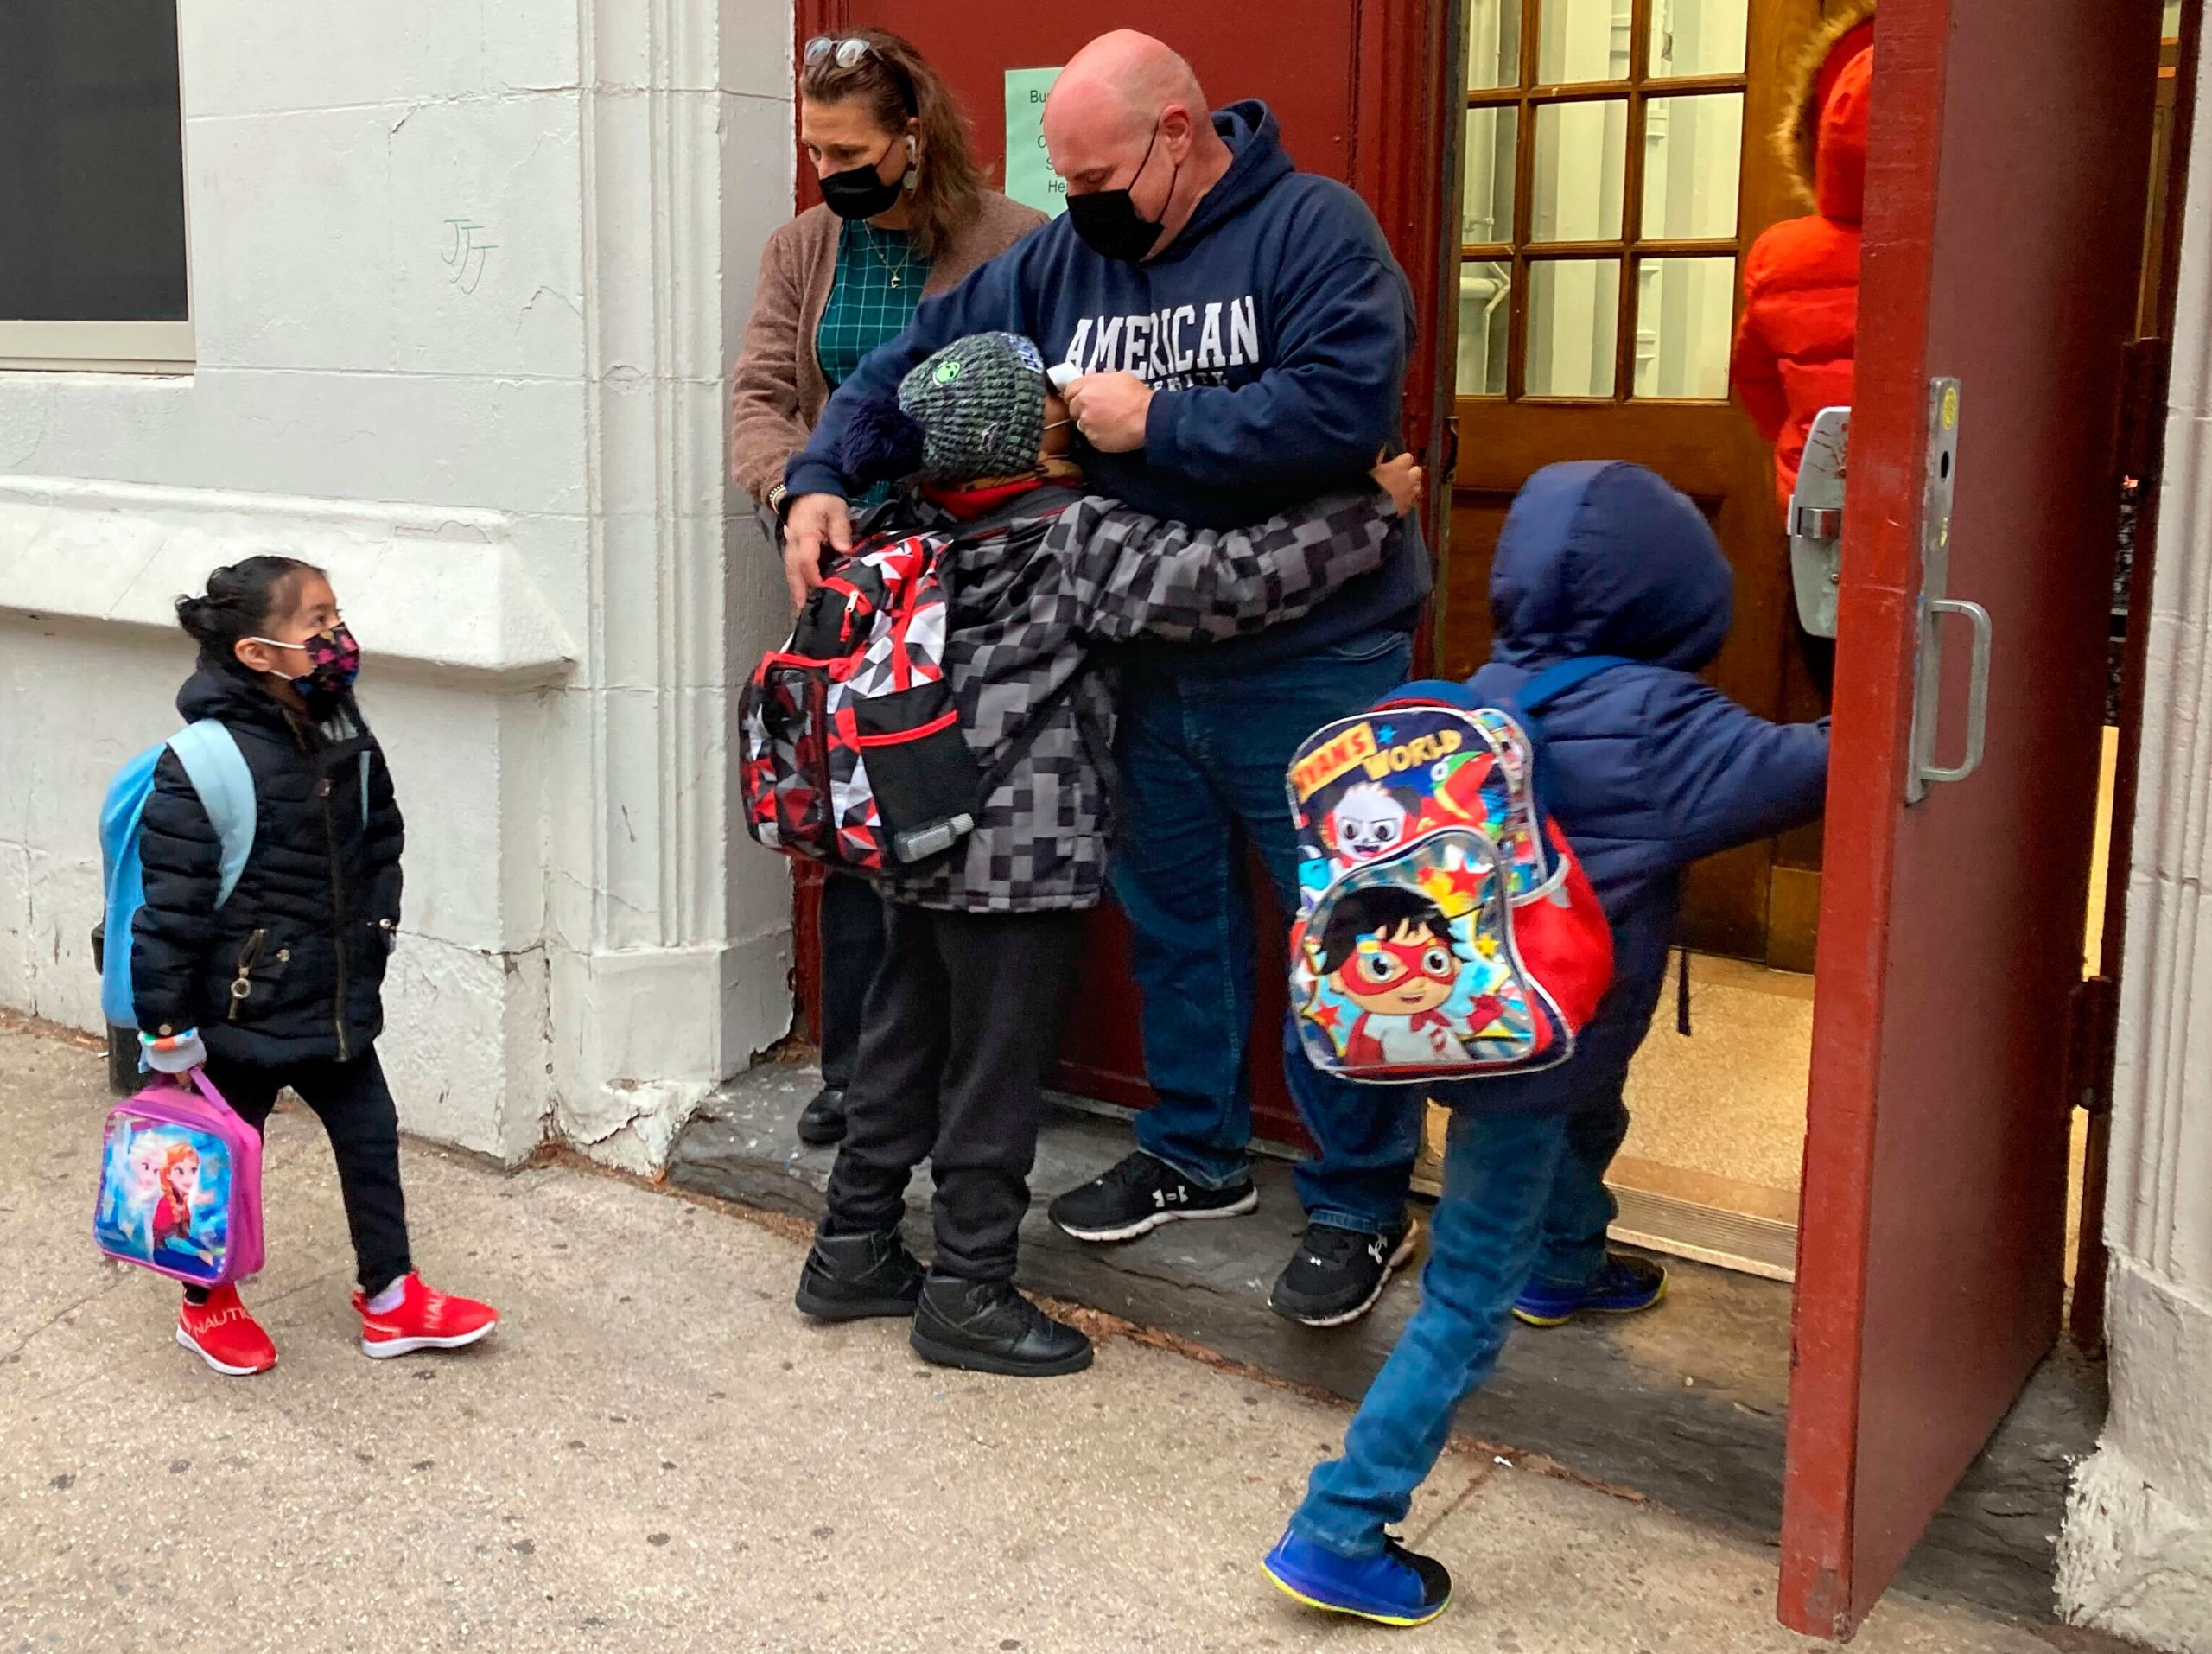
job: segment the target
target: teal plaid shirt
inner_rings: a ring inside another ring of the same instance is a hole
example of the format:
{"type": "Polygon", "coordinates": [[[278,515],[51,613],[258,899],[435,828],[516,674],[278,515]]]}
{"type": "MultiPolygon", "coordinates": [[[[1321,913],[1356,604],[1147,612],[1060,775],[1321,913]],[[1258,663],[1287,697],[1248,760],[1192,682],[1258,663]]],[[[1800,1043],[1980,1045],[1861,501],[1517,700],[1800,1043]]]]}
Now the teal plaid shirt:
{"type": "MultiPolygon", "coordinates": [[[[817,359],[833,392],[868,353],[904,330],[918,309],[930,266],[915,252],[908,232],[878,229],[864,220],[849,220],[842,226],[832,285],[816,335],[817,359]]],[[[889,484],[878,483],[853,502],[856,508],[870,507],[889,496],[889,484]]]]}
{"type": "Polygon", "coordinates": [[[905,330],[918,306],[930,266],[916,254],[907,232],[881,230],[856,219],[842,226],[831,289],[817,333],[816,349],[823,376],[833,391],[849,378],[869,353],[905,330]]]}

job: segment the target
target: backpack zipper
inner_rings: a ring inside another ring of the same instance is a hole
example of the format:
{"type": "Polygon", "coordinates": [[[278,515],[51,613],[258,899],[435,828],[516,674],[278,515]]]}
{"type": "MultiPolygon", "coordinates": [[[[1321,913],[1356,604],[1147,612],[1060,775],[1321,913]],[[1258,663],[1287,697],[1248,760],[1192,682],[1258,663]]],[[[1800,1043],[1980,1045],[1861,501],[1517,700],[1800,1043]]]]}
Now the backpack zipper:
{"type": "Polygon", "coordinates": [[[251,971],[265,945],[266,932],[265,929],[257,929],[251,932],[238,957],[236,975],[230,987],[230,1002],[226,1016],[227,1021],[236,1021],[239,1007],[250,996],[251,989],[251,971]]]}
{"type": "Polygon", "coordinates": [[[831,728],[828,711],[826,686],[810,680],[808,685],[810,712],[817,735],[814,780],[823,814],[830,852],[834,856],[840,840],[836,807],[834,798],[830,754],[831,728]]]}
{"type": "Polygon", "coordinates": [[[334,1001],[334,1020],[338,1051],[337,1060],[342,1064],[350,1060],[345,1023],[347,988],[346,905],[337,830],[333,804],[334,784],[327,775],[318,783],[317,796],[323,819],[329,851],[329,867],[333,903],[336,990],[334,1001]]]}

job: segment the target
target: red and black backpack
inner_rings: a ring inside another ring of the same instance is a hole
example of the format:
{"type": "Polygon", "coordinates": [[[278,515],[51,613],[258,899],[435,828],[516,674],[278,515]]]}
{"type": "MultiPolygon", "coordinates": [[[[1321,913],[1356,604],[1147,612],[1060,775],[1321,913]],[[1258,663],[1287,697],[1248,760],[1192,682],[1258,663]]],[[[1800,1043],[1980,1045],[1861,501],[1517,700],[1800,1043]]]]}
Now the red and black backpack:
{"type": "Polygon", "coordinates": [[[949,613],[944,569],[950,539],[942,532],[884,535],[855,549],[811,594],[786,645],[763,656],[742,695],[743,788],[748,830],[765,846],[848,869],[875,872],[939,855],[973,829],[989,787],[964,738],[944,664],[949,613]]]}

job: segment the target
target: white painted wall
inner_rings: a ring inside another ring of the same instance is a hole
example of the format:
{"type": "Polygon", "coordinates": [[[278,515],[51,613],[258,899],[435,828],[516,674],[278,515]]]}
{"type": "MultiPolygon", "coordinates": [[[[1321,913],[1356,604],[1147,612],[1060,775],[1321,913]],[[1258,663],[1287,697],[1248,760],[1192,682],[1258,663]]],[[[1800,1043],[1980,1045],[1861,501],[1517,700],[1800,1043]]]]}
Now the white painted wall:
{"type": "Polygon", "coordinates": [[[2190,162],[2151,614],[2142,773],[2134,834],[2115,1085],[2110,1192],[2103,1224],[2113,1261],[2107,1326],[2113,1409],[2098,1451],[2079,1469],[2060,1549],[2061,1599],[2069,1617],[2162,1649],[2212,1654],[2212,914],[2205,907],[2212,877],[2212,150],[2201,143],[2190,162]]]}
{"type": "Polygon", "coordinates": [[[388,749],[410,826],[406,931],[391,975],[384,1053],[410,1129],[512,1160],[555,1135],[624,1167],[651,1168],[696,1099],[788,1027],[789,884],[781,864],[733,831],[729,687],[785,614],[780,581],[722,472],[723,371],[738,342],[761,241],[790,212],[792,161],[789,0],[402,0],[386,5],[199,0],[180,9],[196,371],[187,379],[0,373],[0,1004],[90,1028],[99,1019],[86,936],[99,907],[95,810],[120,760],[168,732],[190,652],[166,605],[219,562],[277,549],[326,563],[369,658],[362,700],[388,749]]]}

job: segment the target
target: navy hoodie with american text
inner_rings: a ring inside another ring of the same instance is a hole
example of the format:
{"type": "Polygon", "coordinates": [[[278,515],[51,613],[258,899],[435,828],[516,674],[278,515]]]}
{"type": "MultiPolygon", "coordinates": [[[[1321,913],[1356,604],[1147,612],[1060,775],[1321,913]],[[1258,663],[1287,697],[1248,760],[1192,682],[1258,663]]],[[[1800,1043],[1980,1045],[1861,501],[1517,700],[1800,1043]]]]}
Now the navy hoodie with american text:
{"type": "MultiPolygon", "coordinates": [[[[868,356],[830,400],[807,447],[786,468],[789,495],[852,493],[837,461],[846,423],[862,403],[893,398],[906,372],[939,347],[971,333],[1001,329],[1033,339],[1048,364],[1071,363],[1081,372],[1127,370],[1154,387],[1143,450],[1123,455],[1079,449],[1089,488],[1154,516],[1215,529],[1249,525],[1332,492],[1363,489],[1380,449],[1395,440],[1414,319],[1410,289],[1371,212],[1340,181],[1295,170],[1265,105],[1246,100],[1212,117],[1233,157],[1226,175],[1201,199],[1192,219],[1158,256],[1140,264],[1104,258],[1084,245],[1065,216],[1036,230],[948,292],[925,301],[907,330],[868,356]]],[[[1410,520],[1401,523],[1389,560],[1305,618],[1234,642],[1176,646],[1178,665],[1223,668],[1294,658],[1379,627],[1411,628],[1429,585],[1427,557],[1410,520]]]]}

